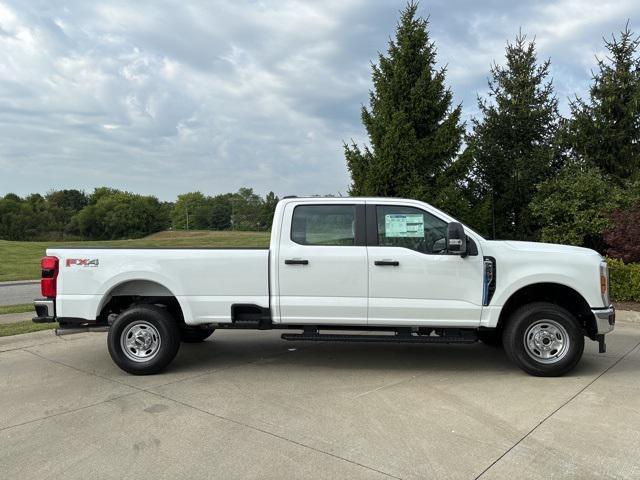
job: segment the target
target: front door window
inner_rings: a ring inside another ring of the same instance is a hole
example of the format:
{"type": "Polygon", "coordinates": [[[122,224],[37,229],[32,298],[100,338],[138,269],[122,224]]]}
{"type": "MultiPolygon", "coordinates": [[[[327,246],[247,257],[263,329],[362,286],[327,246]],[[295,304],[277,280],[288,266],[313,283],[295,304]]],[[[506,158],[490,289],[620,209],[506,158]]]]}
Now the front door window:
{"type": "Polygon", "coordinates": [[[447,222],[442,220],[423,210],[414,207],[402,206],[380,205],[376,207],[377,215],[378,246],[401,247],[408,248],[426,254],[441,254],[446,253],[447,222]]]}

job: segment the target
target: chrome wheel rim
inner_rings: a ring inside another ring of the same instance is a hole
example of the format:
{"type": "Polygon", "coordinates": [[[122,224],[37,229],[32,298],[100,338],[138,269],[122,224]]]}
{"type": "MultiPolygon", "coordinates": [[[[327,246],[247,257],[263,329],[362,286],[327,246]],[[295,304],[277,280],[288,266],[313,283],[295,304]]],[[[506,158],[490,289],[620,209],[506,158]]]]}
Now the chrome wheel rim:
{"type": "Polygon", "coordinates": [[[126,327],[123,331],[120,338],[121,347],[125,355],[131,360],[137,362],[146,362],[151,360],[158,354],[161,344],[161,340],[159,332],[151,323],[142,320],[135,321],[126,327]]]}
{"type": "Polygon", "coordinates": [[[570,339],[567,330],[559,323],[553,320],[544,319],[533,323],[526,331],[524,337],[524,344],[525,350],[529,356],[538,362],[546,364],[556,363],[566,356],[570,346],[570,339]]]}

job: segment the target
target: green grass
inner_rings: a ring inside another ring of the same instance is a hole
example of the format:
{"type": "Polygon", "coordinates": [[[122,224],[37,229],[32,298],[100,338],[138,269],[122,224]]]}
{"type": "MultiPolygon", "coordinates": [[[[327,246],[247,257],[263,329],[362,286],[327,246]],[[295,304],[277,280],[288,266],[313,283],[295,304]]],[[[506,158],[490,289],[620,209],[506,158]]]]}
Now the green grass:
{"type": "Polygon", "coordinates": [[[268,247],[270,232],[211,231],[165,231],[140,239],[105,241],[39,242],[28,242],[0,240],[0,281],[23,280],[36,279],[40,278],[40,259],[45,253],[45,248],[66,247],[89,247],[98,248],[102,247],[121,248],[154,247],[268,247]]]}
{"type": "Polygon", "coordinates": [[[35,312],[33,304],[21,304],[19,305],[10,305],[0,306],[0,315],[9,314],[23,313],[28,312],[35,312]]]}
{"type": "Polygon", "coordinates": [[[56,323],[51,323],[37,324],[30,321],[23,321],[21,322],[12,323],[6,324],[0,324],[0,337],[4,337],[9,336],[22,334],[35,332],[45,330],[55,329],[59,325],[56,323]]]}

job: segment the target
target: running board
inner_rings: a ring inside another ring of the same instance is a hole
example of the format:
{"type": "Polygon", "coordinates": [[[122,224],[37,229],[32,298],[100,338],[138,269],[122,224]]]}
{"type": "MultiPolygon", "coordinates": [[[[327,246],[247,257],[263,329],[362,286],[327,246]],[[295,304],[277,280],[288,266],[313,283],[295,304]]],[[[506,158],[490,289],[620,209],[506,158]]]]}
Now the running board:
{"type": "Polygon", "coordinates": [[[74,327],[66,326],[55,329],[55,336],[61,336],[89,332],[109,332],[109,326],[103,325],[93,325],[91,326],[80,326],[74,327]]]}
{"type": "Polygon", "coordinates": [[[291,333],[282,334],[281,338],[288,341],[320,341],[349,342],[367,343],[370,342],[413,343],[475,343],[478,339],[476,332],[470,332],[465,334],[457,335],[434,336],[424,335],[408,335],[404,334],[396,335],[363,335],[341,334],[300,333],[299,334],[291,333]]]}

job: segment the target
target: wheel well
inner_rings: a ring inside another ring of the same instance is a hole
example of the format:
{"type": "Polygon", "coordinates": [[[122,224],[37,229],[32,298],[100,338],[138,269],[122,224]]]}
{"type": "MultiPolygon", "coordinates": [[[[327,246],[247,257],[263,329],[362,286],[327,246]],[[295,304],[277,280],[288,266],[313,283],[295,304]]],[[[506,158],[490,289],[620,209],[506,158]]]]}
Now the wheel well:
{"type": "Polygon", "coordinates": [[[522,306],[533,302],[544,301],[556,304],[564,308],[574,315],[588,337],[594,339],[597,333],[597,329],[590,306],[582,296],[582,295],[572,288],[565,285],[554,283],[539,283],[526,286],[515,292],[507,301],[503,307],[500,314],[498,324],[498,328],[502,328],[509,320],[512,313],[522,306]]]}
{"type": "Polygon", "coordinates": [[[184,323],[184,315],[177,299],[170,290],[158,283],[147,280],[132,280],[120,284],[114,287],[105,297],[105,302],[101,307],[97,319],[99,323],[108,323],[119,314],[132,306],[148,304],[157,305],[167,309],[168,312],[180,323],[184,323]]]}

